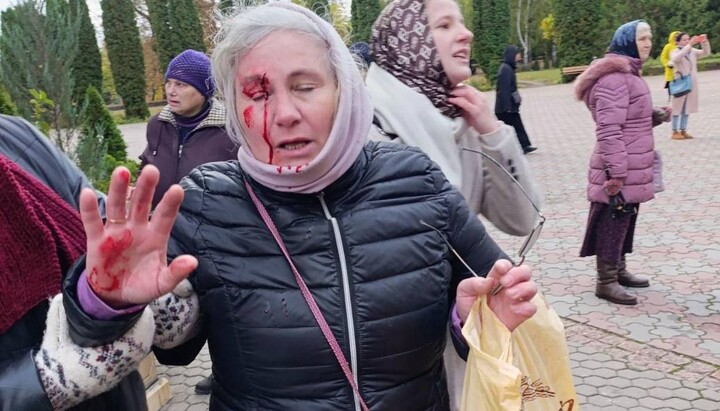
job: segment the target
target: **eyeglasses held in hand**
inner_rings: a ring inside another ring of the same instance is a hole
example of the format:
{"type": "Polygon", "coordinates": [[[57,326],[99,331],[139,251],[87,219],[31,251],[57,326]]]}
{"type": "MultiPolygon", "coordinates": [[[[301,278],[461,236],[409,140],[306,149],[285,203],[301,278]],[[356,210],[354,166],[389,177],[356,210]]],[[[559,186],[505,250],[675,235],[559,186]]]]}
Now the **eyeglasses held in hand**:
{"type": "MultiPolygon", "coordinates": [[[[546,220],[539,208],[514,176],[509,172],[499,163],[494,159],[488,155],[480,151],[463,147],[462,150],[478,154],[491,162],[502,170],[520,190],[536,211],[538,215],[538,223],[523,243],[518,253],[519,261],[513,262],[513,266],[517,267],[523,264],[527,255],[537,241],[542,231],[543,226],[546,220]]],[[[435,227],[421,220],[421,224],[432,229],[438,233],[451,251],[465,267],[471,273],[478,278],[479,276],[464,260],[452,246],[443,233],[435,227]]],[[[491,292],[491,295],[495,295],[503,288],[499,282],[491,292]]]]}

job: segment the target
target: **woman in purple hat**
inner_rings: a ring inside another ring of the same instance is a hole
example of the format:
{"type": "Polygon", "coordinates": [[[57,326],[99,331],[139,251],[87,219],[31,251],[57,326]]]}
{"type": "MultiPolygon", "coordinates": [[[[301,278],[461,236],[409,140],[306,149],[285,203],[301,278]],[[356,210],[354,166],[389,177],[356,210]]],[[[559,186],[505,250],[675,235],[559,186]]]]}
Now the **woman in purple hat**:
{"type": "Polygon", "coordinates": [[[226,110],[222,102],[213,98],[215,87],[212,77],[209,58],[203,53],[193,50],[185,50],[171,61],[165,74],[165,91],[168,103],[161,112],[151,118],[147,127],[147,145],[140,157],[142,167],[150,163],[160,169],[160,180],[152,202],[153,209],[171,185],[177,183],[194,168],[207,162],[231,160],[237,157],[237,147],[230,139],[225,129],[226,110]]]}

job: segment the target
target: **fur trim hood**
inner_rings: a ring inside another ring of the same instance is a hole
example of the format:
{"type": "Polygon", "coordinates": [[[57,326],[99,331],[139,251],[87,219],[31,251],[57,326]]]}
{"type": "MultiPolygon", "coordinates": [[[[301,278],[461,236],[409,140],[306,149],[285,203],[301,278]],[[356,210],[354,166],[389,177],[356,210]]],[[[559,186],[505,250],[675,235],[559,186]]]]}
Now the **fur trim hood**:
{"type": "Polygon", "coordinates": [[[585,100],[587,95],[600,78],[615,72],[631,74],[639,74],[641,63],[639,59],[613,54],[608,54],[603,58],[597,59],[580,75],[574,80],[574,86],[575,96],[577,100],[585,100]]]}

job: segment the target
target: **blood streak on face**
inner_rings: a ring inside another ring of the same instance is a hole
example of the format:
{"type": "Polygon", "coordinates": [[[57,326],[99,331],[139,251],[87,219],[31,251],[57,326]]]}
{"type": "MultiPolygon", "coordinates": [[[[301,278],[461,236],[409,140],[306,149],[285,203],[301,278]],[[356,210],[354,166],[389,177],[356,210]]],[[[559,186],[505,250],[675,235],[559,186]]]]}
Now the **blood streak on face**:
{"type": "Polygon", "coordinates": [[[269,148],[269,157],[268,164],[273,164],[273,148],[268,131],[267,123],[268,117],[268,100],[266,96],[264,107],[263,120],[263,139],[267,144],[269,148]]]}
{"type": "Polygon", "coordinates": [[[246,126],[249,128],[253,127],[252,126],[252,119],[254,108],[253,106],[248,106],[243,112],[244,121],[246,126]]]}
{"type": "MultiPolygon", "coordinates": [[[[262,94],[264,99],[263,116],[263,138],[269,149],[269,155],[268,164],[273,164],[273,146],[269,135],[267,123],[268,119],[269,81],[267,78],[267,74],[263,74],[263,76],[258,80],[245,85],[242,92],[248,98],[252,100],[256,99],[258,94],[262,94]]],[[[248,127],[251,127],[253,111],[251,105],[243,113],[245,122],[248,127]]]]}

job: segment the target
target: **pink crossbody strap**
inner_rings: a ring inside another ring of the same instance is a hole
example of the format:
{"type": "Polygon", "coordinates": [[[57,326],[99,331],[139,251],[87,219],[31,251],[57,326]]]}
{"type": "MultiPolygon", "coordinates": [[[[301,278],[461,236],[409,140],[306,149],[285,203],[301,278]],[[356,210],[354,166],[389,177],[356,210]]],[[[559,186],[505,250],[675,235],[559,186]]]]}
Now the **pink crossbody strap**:
{"type": "Polygon", "coordinates": [[[265,223],[272,234],[289,264],[302,294],[306,301],[325,338],[330,346],[337,360],[340,365],[347,380],[356,394],[363,411],[370,411],[360,393],[357,385],[353,377],[349,364],[340,348],[338,343],[311,293],[294,264],[277,229],[261,201],[257,197],[249,183],[245,181],[245,186],[253,202],[265,223]]]}

